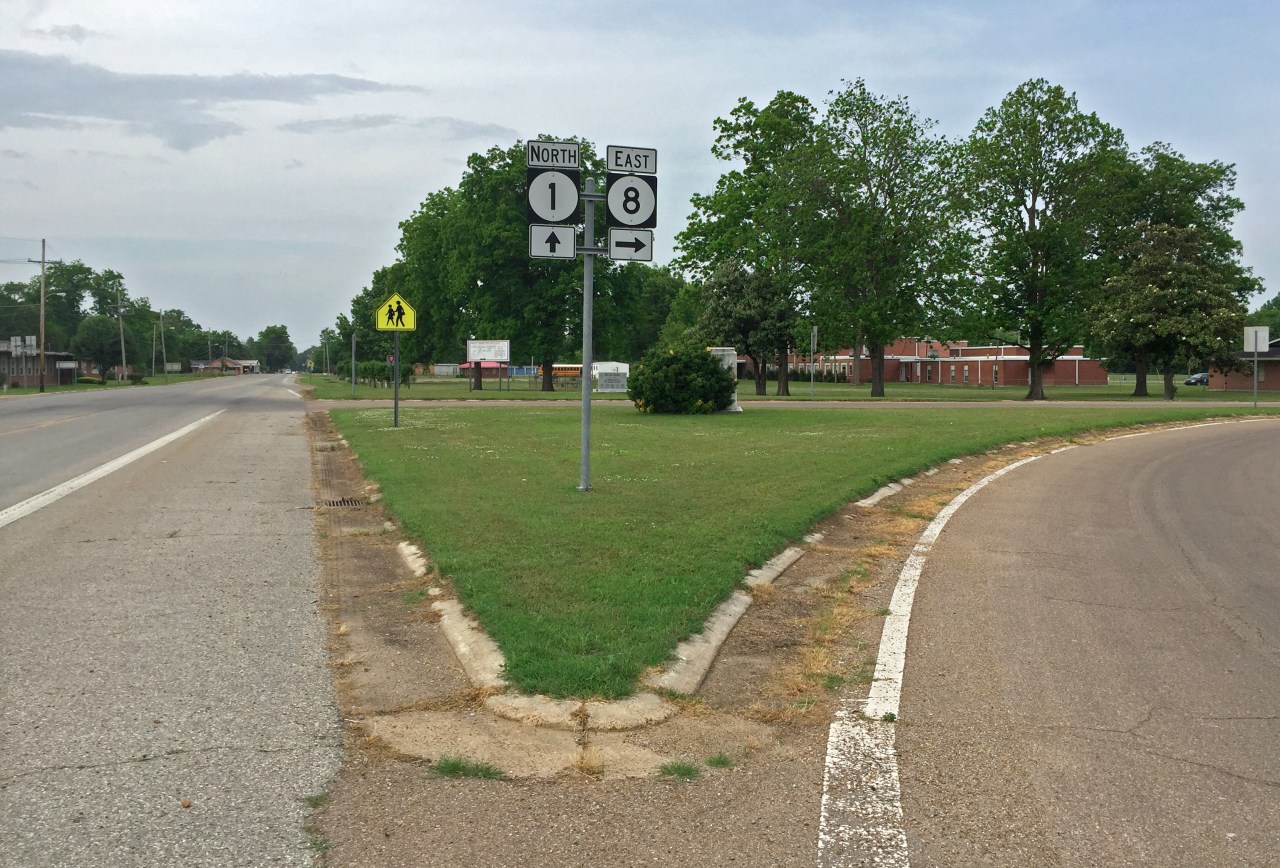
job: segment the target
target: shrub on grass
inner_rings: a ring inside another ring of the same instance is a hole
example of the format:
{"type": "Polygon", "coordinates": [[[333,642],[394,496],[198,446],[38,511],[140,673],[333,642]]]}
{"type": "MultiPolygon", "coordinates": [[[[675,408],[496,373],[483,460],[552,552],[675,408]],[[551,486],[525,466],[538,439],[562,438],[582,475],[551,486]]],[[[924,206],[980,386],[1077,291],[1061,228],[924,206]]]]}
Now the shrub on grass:
{"type": "Polygon", "coordinates": [[[103,385],[104,383],[103,379],[94,377],[84,376],[76,379],[76,384],[95,385],[103,385]]]}
{"type": "Polygon", "coordinates": [[[632,368],[628,380],[628,394],[640,412],[681,414],[710,413],[723,410],[731,404],[735,386],[733,376],[718,360],[705,350],[684,347],[653,350],[632,368]]]}

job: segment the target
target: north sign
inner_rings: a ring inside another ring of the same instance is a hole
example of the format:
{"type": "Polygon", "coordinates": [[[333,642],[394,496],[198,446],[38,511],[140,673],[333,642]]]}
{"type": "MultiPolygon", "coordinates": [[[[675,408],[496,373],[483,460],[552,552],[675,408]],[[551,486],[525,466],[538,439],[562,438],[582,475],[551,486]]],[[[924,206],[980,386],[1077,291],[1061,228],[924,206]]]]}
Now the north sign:
{"type": "Polygon", "coordinates": [[[653,175],[622,174],[610,172],[607,176],[607,226],[651,229],[656,226],[657,177],[653,175]]]}
{"type": "Polygon", "coordinates": [[[529,255],[533,258],[562,259],[576,259],[576,227],[561,225],[531,224],[529,228],[529,255]]]}
{"type": "Polygon", "coordinates": [[[653,258],[653,231],[644,229],[615,228],[609,228],[609,237],[608,256],[614,260],[625,260],[650,262],[653,258]]]}
{"type": "Polygon", "coordinates": [[[533,168],[567,169],[580,170],[580,145],[575,142],[562,142],[534,140],[526,143],[527,167],[533,168]]]}

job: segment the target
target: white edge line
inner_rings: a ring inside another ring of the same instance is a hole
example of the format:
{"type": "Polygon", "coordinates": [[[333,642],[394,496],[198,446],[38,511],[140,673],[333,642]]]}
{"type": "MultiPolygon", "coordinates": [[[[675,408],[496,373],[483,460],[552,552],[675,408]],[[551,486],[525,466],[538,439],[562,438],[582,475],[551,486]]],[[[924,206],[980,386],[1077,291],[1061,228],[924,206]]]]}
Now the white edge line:
{"type": "Polygon", "coordinates": [[[219,410],[186,426],[72,479],[47,490],[0,512],[0,528],[28,515],[94,482],[191,432],[215,418],[225,411],[219,410]]]}
{"type": "MultiPolygon", "coordinates": [[[[972,495],[1006,473],[1044,456],[1036,455],[1000,468],[956,496],[925,529],[903,568],[893,594],[882,635],[873,682],[860,714],[849,702],[838,709],[830,729],[824,773],[818,841],[819,865],[825,868],[849,864],[849,857],[874,853],[874,864],[886,868],[910,868],[902,811],[893,722],[898,718],[908,628],[916,588],[930,549],[951,517],[972,495]]],[[[1259,420],[1234,418],[1181,426],[1176,430],[1259,420]]],[[[1108,441],[1146,435],[1152,431],[1111,437],[1108,441]]],[[[1075,448],[1074,444],[1051,451],[1055,454],[1075,448]]]]}
{"type": "Polygon", "coordinates": [[[861,714],[849,703],[839,709],[830,727],[824,772],[818,844],[820,867],[850,865],[849,857],[875,853],[875,865],[887,868],[910,868],[901,803],[900,785],[896,758],[894,722],[898,716],[909,622],[917,586],[928,554],[948,521],[972,495],[1005,474],[1043,456],[1036,455],[1002,467],[956,496],[925,529],[900,573],[882,633],[872,685],[861,714]]]}

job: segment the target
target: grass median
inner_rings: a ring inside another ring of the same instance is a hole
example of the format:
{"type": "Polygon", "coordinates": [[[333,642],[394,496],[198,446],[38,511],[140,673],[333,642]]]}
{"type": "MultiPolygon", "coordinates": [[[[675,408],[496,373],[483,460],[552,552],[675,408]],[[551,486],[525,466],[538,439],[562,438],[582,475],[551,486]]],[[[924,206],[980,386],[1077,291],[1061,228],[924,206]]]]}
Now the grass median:
{"type": "MultiPolygon", "coordinates": [[[[871,398],[869,384],[835,383],[814,383],[811,391],[809,381],[790,382],[790,397],[779,398],[775,395],[776,383],[769,381],[766,395],[756,396],[753,382],[739,381],[738,401],[746,403],[760,400],[797,402],[812,401],[897,402],[901,401],[956,402],[1023,401],[1027,392],[1027,385],[1005,386],[950,385],[886,382],[884,398],[871,398]]],[[[487,380],[482,390],[473,390],[463,378],[423,377],[401,388],[400,401],[449,400],[490,401],[496,400],[577,401],[582,397],[580,387],[562,384],[555,392],[541,392],[540,383],[526,376],[504,381],[500,390],[496,381],[487,380]]],[[[1118,377],[1108,386],[1049,386],[1045,391],[1052,401],[1102,401],[1164,403],[1161,383],[1154,378],[1149,382],[1150,398],[1132,399],[1134,382],[1118,377]]],[[[297,377],[300,385],[314,387],[314,397],[324,399],[391,400],[393,393],[391,387],[356,384],[354,397],[350,382],[318,374],[304,374],[297,377]]],[[[1177,402],[1252,402],[1252,391],[1226,391],[1178,385],[1177,402]]],[[[625,393],[593,393],[593,401],[621,401],[630,405],[625,393]]],[[[1259,393],[1260,402],[1280,405],[1280,393],[1259,393]]]]}
{"type": "Polygon", "coordinates": [[[1160,403],[1099,408],[1019,404],[1009,408],[759,409],[738,414],[693,417],[643,416],[628,405],[600,404],[593,413],[590,493],[578,492],[580,419],[575,406],[402,407],[399,428],[392,428],[390,409],[333,410],[332,415],[369,475],[381,485],[388,510],[425,549],[505,653],[507,679],[523,691],[554,696],[616,698],[631,694],[643,669],[666,662],[676,643],[699,630],[709,613],[739,584],[743,576],[844,503],[897,478],[1008,442],[1122,426],[1251,412],[1160,403]]]}

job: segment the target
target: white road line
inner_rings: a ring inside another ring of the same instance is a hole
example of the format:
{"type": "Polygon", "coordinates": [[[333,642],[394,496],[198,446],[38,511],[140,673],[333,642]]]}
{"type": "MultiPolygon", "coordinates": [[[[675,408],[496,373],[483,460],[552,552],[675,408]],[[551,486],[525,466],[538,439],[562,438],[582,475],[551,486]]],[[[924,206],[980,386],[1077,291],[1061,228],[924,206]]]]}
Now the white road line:
{"type": "Polygon", "coordinates": [[[1041,456],[1032,456],[1001,468],[961,492],[939,513],[922,534],[899,575],[883,630],[872,687],[860,713],[849,701],[837,713],[829,731],[819,833],[819,866],[826,867],[860,865],[910,868],[902,813],[893,722],[898,716],[909,623],[915,593],[927,556],[947,522],[972,495],[1003,475],[1041,456]]]}
{"type": "Polygon", "coordinates": [[[0,512],[0,528],[28,515],[92,483],[197,429],[226,411],[219,410],[188,425],[70,480],[45,491],[0,512]]]}

